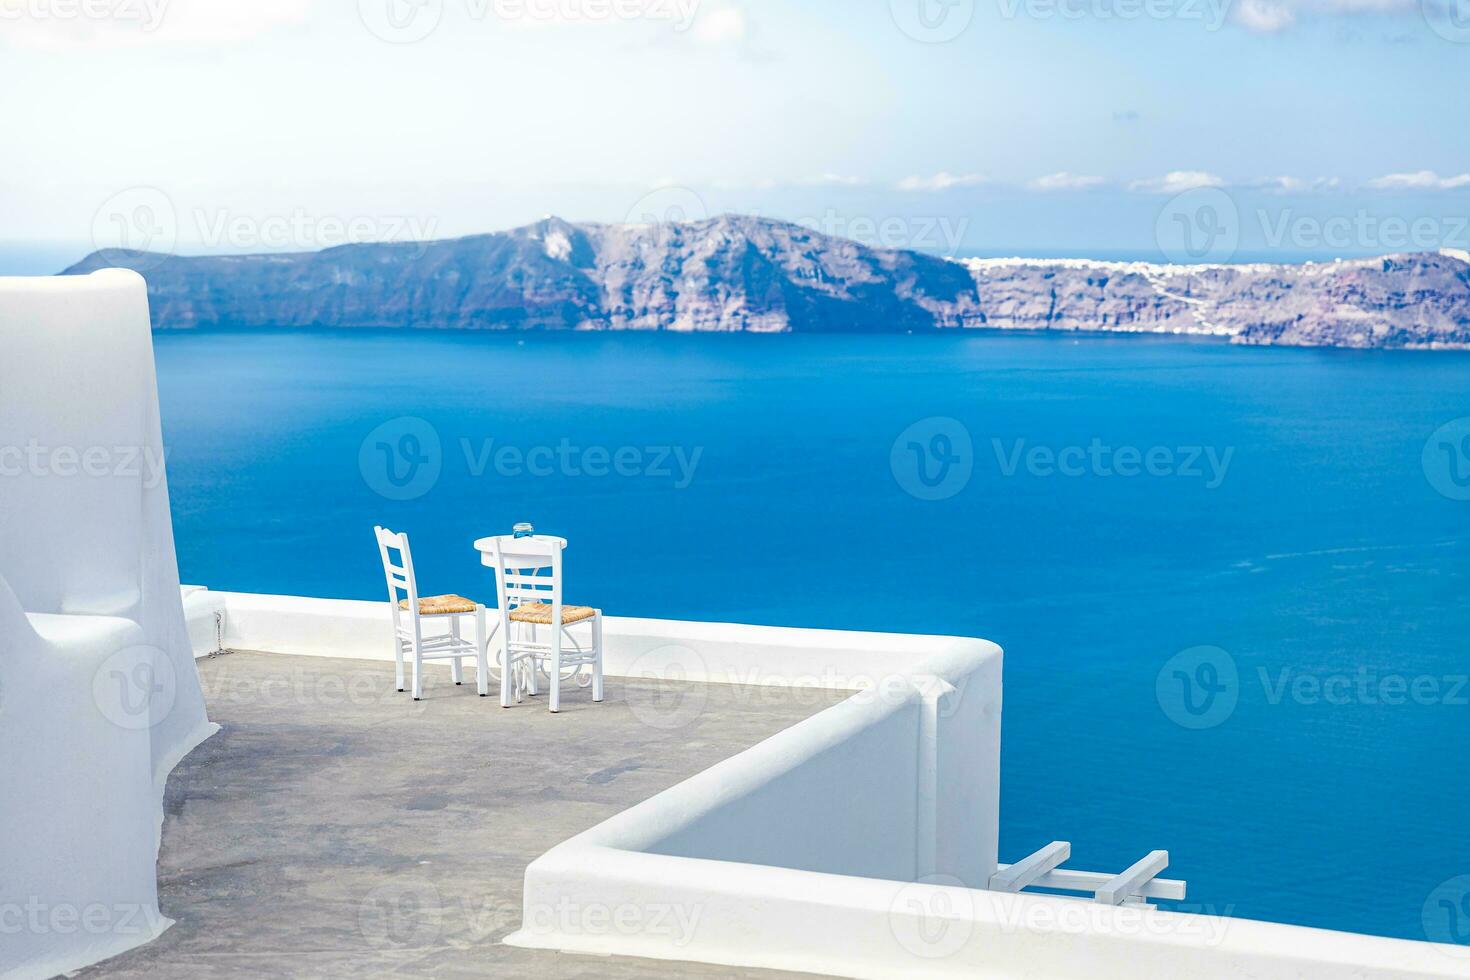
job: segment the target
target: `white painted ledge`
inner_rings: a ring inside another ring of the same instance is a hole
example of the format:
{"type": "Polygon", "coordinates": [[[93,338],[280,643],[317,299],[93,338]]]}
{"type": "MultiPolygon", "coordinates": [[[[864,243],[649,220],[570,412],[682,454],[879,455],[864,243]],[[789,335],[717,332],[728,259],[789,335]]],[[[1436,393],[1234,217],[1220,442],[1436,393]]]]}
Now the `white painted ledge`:
{"type": "MultiPolygon", "coordinates": [[[[1464,949],[1237,919],[982,889],[996,870],[1002,651],[984,640],[607,618],[606,670],[612,676],[853,689],[857,694],[557,846],[526,868],[522,927],[505,941],[518,946],[873,978],[910,977],[1077,978],[1112,980],[1167,977],[1273,980],[1431,980],[1470,976],[1464,949]]],[[[393,658],[387,604],[219,593],[226,598],[227,646],[283,653],[382,660],[393,658]]]]}

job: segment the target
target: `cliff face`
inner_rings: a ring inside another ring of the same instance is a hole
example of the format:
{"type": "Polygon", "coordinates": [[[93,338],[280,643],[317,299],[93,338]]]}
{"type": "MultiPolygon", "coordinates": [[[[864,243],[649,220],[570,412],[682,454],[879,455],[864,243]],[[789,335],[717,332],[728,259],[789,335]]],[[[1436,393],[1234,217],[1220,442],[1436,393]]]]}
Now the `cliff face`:
{"type": "Polygon", "coordinates": [[[1195,333],[1227,336],[1240,343],[1354,347],[1470,347],[1470,261],[1451,253],[1419,253],[1367,259],[1304,265],[1241,265],[1185,266],[1079,261],[967,260],[976,277],[988,326],[1007,328],[1195,333]]]}
{"type": "Polygon", "coordinates": [[[1129,263],[1008,259],[951,261],[909,251],[876,249],[786,223],[749,217],[726,216],[696,223],[631,226],[573,224],[553,218],[508,232],[438,242],[351,245],[310,253],[195,258],[122,252],[95,253],[65,272],[74,275],[113,264],[137,269],[147,277],[155,325],[160,328],[405,327],[468,329],[611,329],[779,332],[900,332],[972,327],[1214,334],[1242,343],[1372,347],[1470,347],[1470,255],[1424,253],[1314,265],[1175,266],[1129,263]]]}
{"type": "Polygon", "coordinates": [[[65,272],[72,275],[115,264],[139,269],[147,277],[155,324],[161,328],[212,327],[408,327],[510,329],[659,329],[679,331],[893,331],[969,325],[978,319],[978,299],[971,274],[954,263],[913,252],[873,249],[785,223],[742,217],[723,217],[692,224],[631,226],[575,225],[553,218],[509,232],[427,243],[349,245],[314,253],[189,258],[122,252],[95,253],[65,272]]]}

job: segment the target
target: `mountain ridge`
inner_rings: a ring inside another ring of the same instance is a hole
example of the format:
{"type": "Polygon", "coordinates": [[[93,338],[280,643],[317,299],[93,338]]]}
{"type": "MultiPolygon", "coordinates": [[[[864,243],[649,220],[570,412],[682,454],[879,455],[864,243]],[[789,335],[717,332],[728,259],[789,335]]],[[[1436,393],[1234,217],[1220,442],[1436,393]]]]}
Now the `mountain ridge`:
{"type": "Polygon", "coordinates": [[[156,329],[355,327],[517,330],[664,330],[674,332],[925,332],[972,328],[1198,334],[1226,337],[1237,343],[1343,347],[1470,348],[1470,256],[1449,250],[1295,266],[1266,264],[1177,266],[1081,259],[946,259],[911,250],[877,248],[773,219],[726,214],[700,222],[633,225],[574,223],[551,217],[516,229],[427,242],[346,244],[314,252],[189,257],[116,250],[95,252],[60,274],[83,274],[112,264],[136,269],[146,276],[156,329]]]}

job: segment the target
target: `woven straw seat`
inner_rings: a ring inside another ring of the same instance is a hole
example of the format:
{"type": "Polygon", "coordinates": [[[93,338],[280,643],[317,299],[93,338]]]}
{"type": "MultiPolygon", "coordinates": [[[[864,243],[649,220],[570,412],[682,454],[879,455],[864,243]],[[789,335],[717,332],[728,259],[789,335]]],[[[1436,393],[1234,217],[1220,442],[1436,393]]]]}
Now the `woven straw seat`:
{"type": "MultiPolygon", "coordinates": [[[[472,600],[453,594],[429,597],[419,597],[419,615],[424,616],[475,613],[478,605],[472,600]]],[[[408,599],[404,599],[399,602],[400,609],[408,610],[408,599]]]]}
{"type": "MultiPolygon", "coordinates": [[[[526,603],[511,611],[509,617],[512,621],[538,625],[551,625],[553,606],[549,603],[526,603]]],[[[571,605],[562,605],[562,620],[564,626],[593,618],[598,613],[595,608],[571,605]]]]}

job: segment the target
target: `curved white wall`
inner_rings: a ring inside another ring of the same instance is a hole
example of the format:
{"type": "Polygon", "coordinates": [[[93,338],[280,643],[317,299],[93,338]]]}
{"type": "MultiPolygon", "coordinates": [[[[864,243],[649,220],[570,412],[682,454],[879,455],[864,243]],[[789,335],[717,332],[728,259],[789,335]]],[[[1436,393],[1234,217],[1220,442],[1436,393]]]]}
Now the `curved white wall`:
{"type": "Polygon", "coordinates": [[[145,284],[135,272],[109,270],[82,277],[0,280],[0,739],[5,755],[0,807],[0,976],[41,977],[76,968],[147,941],[168,925],[157,908],[155,872],[164,782],[178,760],[214,730],[206,718],[182,605],[170,521],[145,284]]]}

